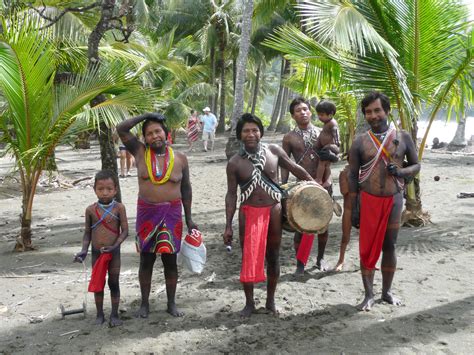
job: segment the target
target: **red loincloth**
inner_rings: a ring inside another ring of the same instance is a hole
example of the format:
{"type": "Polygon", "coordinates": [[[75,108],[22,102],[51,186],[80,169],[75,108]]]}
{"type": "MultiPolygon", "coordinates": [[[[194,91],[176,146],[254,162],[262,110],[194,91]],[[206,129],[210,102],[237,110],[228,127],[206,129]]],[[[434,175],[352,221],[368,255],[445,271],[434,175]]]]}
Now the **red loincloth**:
{"type": "Polygon", "coordinates": [[[89,284],[88,291],[91,292],[102,292],[104,289],[106,280],[106,276],[108,269],[109,264],[113,257],[112,253],[101,253],[94,264],[92,271],[91,279],[89,284]]]}
{"type": "Polygon", "coordinates": [[[391,213],[393,205],[393,196],[382,197],[369,194],[361,190],[360,195],[360,234],[359,247],[361,264],[363,268],[370,270],[375,269],[376,263],[379,259],[383,244],[389,217],[391,213]]]}
{"type": "Polygon", "coordinates": [[[302,236],[301,240],[296,256],[297,260],[306,265],[307,262],[309,258],[309,256],[311,252],[314,240],[314,234],[303,233],[302,236]]]}
{"type": "Polygon", "coordinates": [[[270,213],[272,206],[255,207],[246,205],[240,207],[241,208],[245,217],[245,225],[244,244],[242,258],[242,264],[240,276],[240,281],[243,282],[253,283],[262,282],[266,280],[264,268],[269,221],[270,221],[270,213]]]}

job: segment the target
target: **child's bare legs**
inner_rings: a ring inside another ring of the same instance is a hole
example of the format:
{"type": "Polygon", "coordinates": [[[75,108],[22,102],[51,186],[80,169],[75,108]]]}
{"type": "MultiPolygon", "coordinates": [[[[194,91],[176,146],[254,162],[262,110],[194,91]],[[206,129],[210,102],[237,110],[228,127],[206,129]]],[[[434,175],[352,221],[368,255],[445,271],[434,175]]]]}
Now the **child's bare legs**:
{"type": "Polygon", "coordinates": [[[103,324],[105,322],[105,318],[103,310],[103,299],[104,293],[103,291],[101,292],[95,292],[94,295],[95,302],[96,308],[96,314],[97,312],[95,323],[97,325],[103,324]]]}
{"type": "Polygon", "coordinates": [[[319,160],[317,168],[315,181],[322,186],[325,181],[325,174],[327,177],[328,173],[325,172],[329,169],[331,163],[329,162],[331,161],[323,161],[319,160]]]}
{"type": "Polygon", "coordinates": [[[119,317],[118,311],[120,299],[119,277],[120,273],[120,253],[118,252],[113,258],[109,264],[108,283],[111,295],[111,301],[112,307],[109,324],[112,327],[122,325],[122,322],[119,317]]]}
{"type": "MultiPolygon", "coordinates": [[[[102,291],[100,292],[96,292],[94,293],[94,297],[96,308],[96,317],[95,324],[98,325],[102,324],[105,322],[105,318],[103,310],[103,302],[104,292],[102,291]]],[[[92,267],[94,266],[96,261],[100,254],[100,253],[92,251],[92,267]]]]}
{"type": "Polygon", "coordinates": [[[339,259],[335,267],[335,271],[342,271],[344,264],[345,252],[347,247],[350,240],[351,226],[351,214],[350,199],[348,194],[344,195],[342,222],[342,236],[340,248],[340,252],[339,259]]]}

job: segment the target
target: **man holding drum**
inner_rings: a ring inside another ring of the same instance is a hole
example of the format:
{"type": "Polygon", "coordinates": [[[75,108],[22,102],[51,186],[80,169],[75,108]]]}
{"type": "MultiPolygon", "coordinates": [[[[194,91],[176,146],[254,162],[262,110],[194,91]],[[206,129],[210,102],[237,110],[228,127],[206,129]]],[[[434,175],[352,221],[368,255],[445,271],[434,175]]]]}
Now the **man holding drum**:
{"type": "MultiPolygon", "coordinates": [[[[311,124],[311,119],[312,115],[309,102],[302,97],[298,97],[293,100],[290,105],[290,112],[292,117],[296,124],[295,129],[284,135],[282,146],[288,157],[292,155],[298,165],[305,169],[313,178],[316,178],[319,160],[336,162],[338,158],[335,154],[328,150],[320,150],[318,153],[317,144],[317,140],[320,130],[311,124]]],[[[328,236],[328,232],[318,233],[318,253],[316,265],[320,270],[324,271],[328,270],[328,266],[323,258],[328,236]]],[[[294,247],[297,255],[301,244],[307,245],[304,240],[302,241],[303,233],[296,232],[294,236],[294,247]]],[[[296,275],[304,275],[305,260],[303,261],[297,256],[297,264],[296,275]]],[[[331,175],[321,184],[332,195],[332,188],[331,175]]],[[[289,173],[287,169],[281,169],[281,176],[282,183],[288,182],[289,173]]],[[[305,234],[305,238],[314,238],[311,236],[305,234]]]]}
{"type": "Polygon", "coordinates": [[[264,132],[261,120],[256,116],[249,114],[244,114],[239,120],[236,127],[236,135],[241,144],[240,151],[229,160],[227,167],[227,180],[228,188],[226,196],[226,228],[223,236],[225,245],[231,245],[233,236],[232,221],[236,210],[237,196],[237,186],[240,185],[239,232],[239,238],[242,251],[242,265],[240,277],[246,297],[246,304],[241,313],[241,317],[248,317],[256,311],[253,294],[254,283],[265,281],[264,263],[266,258],[268,275],[266,309],[274,314],[277,314],[274,297],[280,271],[279,262],[279,251],[282,233],[281,208],[281,191],[275,183],[278,165],[290,171],[301,180],[313,180],[305,170],[291,161],[285,152],[279,146],[271,144],[262,144],[260,140],[264,132]]]}
{"type": "Polygon", "coordinates": [[[360,230],[360,238],[359,243],[361,274],[365,291],[365,299],[357,306],[361,310],[369,311],[374,304],[373,283],[376,263],[382,253],[381,269],[382,275],[382,300],[395,305],[400,305],[401,301],[391,294],[391,287],[397,263],[395,248],[403,205],[403,197],[404,179],[416,175],[420,170],[415,145],[410,135],[406,131],[389,128],[388,117],[390,110],[390,103],[387,96],[378,92],[371,92],[361,101],[361,108],[366,120],[370,126],[370,130],[356,137],[350,150],[349,192],[352,206],[352,225],[360,230]],[[407,163],[403,164],[406,157],[407,163]]]}

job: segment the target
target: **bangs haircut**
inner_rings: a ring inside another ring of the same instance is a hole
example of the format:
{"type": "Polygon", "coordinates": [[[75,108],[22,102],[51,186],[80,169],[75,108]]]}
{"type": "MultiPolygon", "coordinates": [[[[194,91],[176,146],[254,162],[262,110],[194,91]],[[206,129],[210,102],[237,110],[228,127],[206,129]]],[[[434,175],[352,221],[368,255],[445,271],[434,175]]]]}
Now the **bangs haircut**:
{"type": "Polygon", "coordinates": [[[117,188],[118,184],[117,175],[111,171],[109,170],[101,170],[95,175],[94,184],[94,189],[95,189],[97,181],[105,180],[110,179],[113,181],[115,187],[117,188]]]}
{"type": "Polygon", "coordinates": [[[310,105],[309,101],[302,97],[297,97],[290,103],[289,110],[291,115],[293,115],[296,106],[303,103],[306,104],[309,110],[311,109],[311,105],[310,105]]]}
{"type": "Polygon", "coordinates": [[[322,100],[324,101],[320,101],[316,106],[315,109],[317,113],[326,113],[324,114],[331,115],[329,114],[335,115],[336,113],[336,106],[333,102],[326,100],[322,100]]]}
{"type": "Polygon", "coordinates": [[[259,129],[262,138],[264,134],[264,129],[261,119],[256,116],[249,113],[244,113],[238,121],[236,127],[236,136],[238,140],[241,140],[241,134],[243,127],[245,123],[253,123],[257,125],[259,129]]]}
{"type": "Polygon", "coordinates": [[[165,123],[166,119],[166,117],[160,113],[154,113],[149,117],[145,120],[142,126],[142,133],[144,138],[145,136],[145,132],[147,127],[152,123],[157,123],[161,125],[165,133],[166,139],[168,138],[168,132],[169,132],[168,128],[165,123]]]}

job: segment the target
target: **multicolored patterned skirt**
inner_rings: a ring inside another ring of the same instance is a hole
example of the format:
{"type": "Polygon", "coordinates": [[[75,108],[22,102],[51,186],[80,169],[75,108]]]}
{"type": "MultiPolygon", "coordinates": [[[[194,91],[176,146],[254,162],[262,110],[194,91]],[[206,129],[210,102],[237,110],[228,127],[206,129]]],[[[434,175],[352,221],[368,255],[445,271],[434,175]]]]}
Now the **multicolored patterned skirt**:
{"type": "Polygon", "coordinates": [[[183,226],[182,219],[182,203],[180,198],[172,201],[159,203],[152,203],[139,198],[137,203],[136,236],[136,247],[138,252],[144,252],[166,254],[177,254],[180,250],[183,226]]]}

